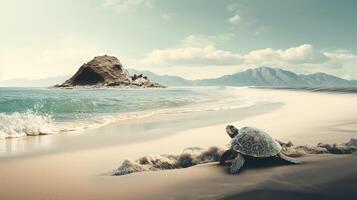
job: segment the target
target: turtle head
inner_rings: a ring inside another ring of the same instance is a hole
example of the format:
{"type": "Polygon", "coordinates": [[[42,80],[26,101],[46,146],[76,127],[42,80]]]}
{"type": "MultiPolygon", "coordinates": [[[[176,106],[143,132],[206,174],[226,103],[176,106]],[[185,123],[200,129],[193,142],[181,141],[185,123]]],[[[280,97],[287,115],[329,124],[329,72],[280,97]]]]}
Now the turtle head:
{"type": "Polygon", "coordinates": [[[236,128],[232,125],[228,125],[226,128],[226,130],[228,134],[231,138],[235,137],[238,133],[239,132],[237,128],[236,128]]]}

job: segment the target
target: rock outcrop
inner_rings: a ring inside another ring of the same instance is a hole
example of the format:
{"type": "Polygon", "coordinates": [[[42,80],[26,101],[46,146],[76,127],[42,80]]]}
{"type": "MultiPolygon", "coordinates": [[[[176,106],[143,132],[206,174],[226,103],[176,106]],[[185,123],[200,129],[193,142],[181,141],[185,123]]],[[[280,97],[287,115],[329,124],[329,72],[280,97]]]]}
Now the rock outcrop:
{"type": "Polygon", "coordinates": [[[56,87],[66,87],[83,86],[87,86],[106,87],[104,86],[113,87],[165,87],[159,84],[151,82],[146,76],[142,75],[138,75],[130,76],[127,70],[123,68],[122,64],[120,62],[116,57],[112,56],[105,55],[103,56],[98,56],[93,59],[87,63],[83,64],[75,74],[69,79],[60,85],[56,85],[56,87]]]}
{"type": "Polygon", "coordinates": [[[148,77],[143,75],[143,74],[138,75],[134,74],[135,75],[131,76],[132,81],[132,85],[134,85],[142,87],[163,87],[160,84],[151,82],[148,78],[148,77]]]}

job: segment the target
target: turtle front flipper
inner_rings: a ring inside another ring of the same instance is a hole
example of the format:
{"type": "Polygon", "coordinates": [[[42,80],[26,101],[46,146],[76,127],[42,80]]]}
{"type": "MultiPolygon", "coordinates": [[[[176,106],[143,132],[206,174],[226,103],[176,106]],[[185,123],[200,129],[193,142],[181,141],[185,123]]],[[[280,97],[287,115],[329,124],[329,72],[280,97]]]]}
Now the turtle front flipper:
{"type": "Polygon", "coordinates": [[[304,163],[303,161],[293,158],[283,154],[283,153],[280,152],[277,156],[286,161],[293,164],[300,164],[304,163]]]}
{"type": "Polygon", "coordinates": [[[238,154],[232,161],[232,163],[230,169],[230,173],[233,174],[237,174],[239,171],[243,166],[245,162],[244,156],[240,153],[238,153],[238,154]]]}
{"type": "Polygon", "coordinates": [[[232,159],[233,155],[236,154],[234,150],[230,149],[229,149],[225,151],[222,155],[220,159],[220,160],[219,164],[222,165],[224,165],[227,160],[232,159]]]}

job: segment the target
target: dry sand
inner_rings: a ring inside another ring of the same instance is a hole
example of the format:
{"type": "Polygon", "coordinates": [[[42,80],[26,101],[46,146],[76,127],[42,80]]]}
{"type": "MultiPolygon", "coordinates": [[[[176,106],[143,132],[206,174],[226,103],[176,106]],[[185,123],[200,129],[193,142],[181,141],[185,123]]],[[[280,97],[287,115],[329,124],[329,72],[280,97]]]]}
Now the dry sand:
{"type": "MultiPolygon", "coordinates": [[[[213,164],[201,165],[185,169],[140,173],[117,177],[107,176],[105,173],[119,166],[124,159],[135,159],[147,154],[180,153],[184,148],[196,146],[203,147],[225,145],[230,141],[224,130],[227,123],[191,129],[168,136],[149,140],[114,146],[100,146],[87,149],[82,149],[37,155],[27,155],[23,157],[0,158],[0,197],[7,200],[14,199],[156,199],[204,199],[237,198],[242,199],[268,197],[277,197],[295,199],[329,199],[354,199],[352,192],[357,185],[356,169],[357,163],[357,155],[316,155],[304,157],[306,164],[297,166],[283,165],[279,162],[268,166],[264,163],[250,164],[240,175],[232,176],[227,173],[226,168],[213,164]]],[[[355,103],[357,99],[357,95],[345,94],[312,93],[308,92],[252,89],[237,90],[245,96],[268,97],[281,101],[285,104],[274,111],[249,117],[233,124],[239,126],[256,126],[270,132],[278,139],[286,141],[290,140],[297,144],[315,144],[319,142],[344,142],[353,137],[357,137],[357,107],[355,103]]]]}

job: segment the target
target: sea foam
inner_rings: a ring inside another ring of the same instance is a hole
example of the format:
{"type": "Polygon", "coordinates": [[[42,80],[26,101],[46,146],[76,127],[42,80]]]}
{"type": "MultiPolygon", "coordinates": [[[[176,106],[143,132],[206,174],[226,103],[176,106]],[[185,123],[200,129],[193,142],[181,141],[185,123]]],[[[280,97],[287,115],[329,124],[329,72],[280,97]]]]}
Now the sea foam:
{"type": "Polygon", "coordinates": [[[57,130],[53,123],[53,119],[51,115],[39,114],[29,110],[22,113],[17,112],[9,114],[4,113],[0,113],[0,138],[7,138],[20,137],[28,135],[35,135],[48,134],[55,133],[57,130]]]}

